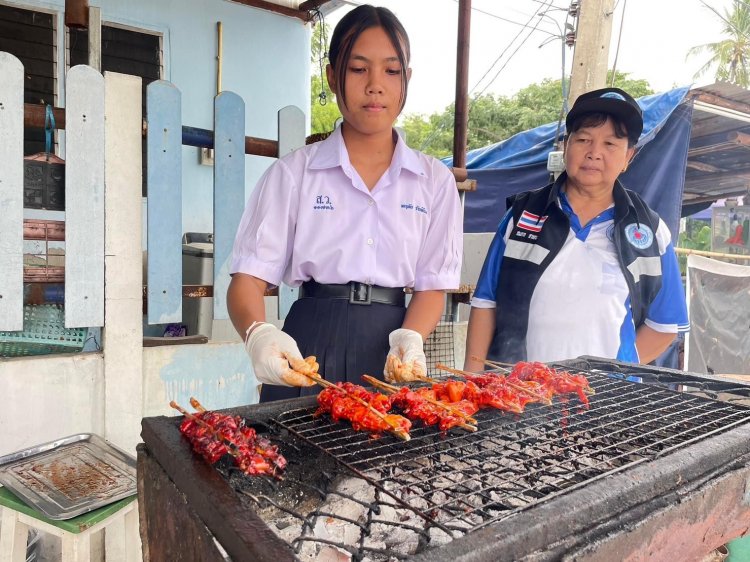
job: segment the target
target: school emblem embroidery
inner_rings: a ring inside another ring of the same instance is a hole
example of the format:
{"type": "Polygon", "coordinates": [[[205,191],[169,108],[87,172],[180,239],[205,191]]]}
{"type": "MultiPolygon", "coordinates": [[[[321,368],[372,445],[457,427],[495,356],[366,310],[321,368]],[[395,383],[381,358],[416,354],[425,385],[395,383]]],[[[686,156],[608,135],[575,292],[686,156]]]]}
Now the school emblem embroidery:
{"type": "Polygon", "coordinates": [[[313,209],[318,210],[334,210],[333,204],[328,195],[318,195],[315,200],[315,205],[314,203],[313,209]]]}
{"type": "Polygon", "coordinates": [[[524,210],[517,223],[517,227],[525,230],[537,233],[540,232],[548,216],[539,216],[524,210]]]}
{"type": "Polygon", "coordinates": [[[645,249],[651,246],[654,239],[654,235],[651,229],[647,225],[633,223],[625,226],[625,235],[628,242],[637,249],[645,249]]]}

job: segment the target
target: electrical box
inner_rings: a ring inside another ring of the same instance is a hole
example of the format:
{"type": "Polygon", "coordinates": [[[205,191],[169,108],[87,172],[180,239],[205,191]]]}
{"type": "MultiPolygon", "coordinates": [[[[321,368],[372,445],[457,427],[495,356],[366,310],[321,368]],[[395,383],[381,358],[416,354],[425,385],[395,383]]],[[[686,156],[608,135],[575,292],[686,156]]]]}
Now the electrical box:
{"type": "Polygon", "coordinates": [[[565,170],[565,166],[563,154],[563,151],[553,151],[548,154],[547,165],[547,170],[552,173],[559,174],[565,170]]]}

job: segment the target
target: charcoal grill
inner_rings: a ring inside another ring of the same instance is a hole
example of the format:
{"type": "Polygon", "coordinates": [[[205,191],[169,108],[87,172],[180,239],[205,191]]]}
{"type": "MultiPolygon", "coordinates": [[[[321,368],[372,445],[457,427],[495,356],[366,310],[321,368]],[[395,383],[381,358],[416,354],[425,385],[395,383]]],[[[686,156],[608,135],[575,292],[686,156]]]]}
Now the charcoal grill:
{"type": "Polygon", "coordinates": [[[152,560],[173,560],[176,551],[184,552],[182,559],[223,560],[225,553],[233,560],[468,560],[646,559],[656,557],[696,558],[746,531],[750,522],[746,481],[750,472],[750,386],[676,371],[587,358],[558,365],[585,373],[596,392],[588,409],[576,398],[556,399],[553,406],[529,405],[521,416],[483,410],[477,416],[479,429],[475,434],[456,429],[444,434],[417,424],[408,443],[386,435],[377,440],[323,417],[314,417],[315,399],[311,397],[239,408],[227,412],[244,417],[280,445],[290,464],[284,481],[246,477],[221,461],[216,470],[195,457],[177,429],[178,419],[164,417],[143,419],[143,444],[139,449],[139,486],[144,542],[152,560]],[[186,535],[197,545],[185,550],[186,535]]]}

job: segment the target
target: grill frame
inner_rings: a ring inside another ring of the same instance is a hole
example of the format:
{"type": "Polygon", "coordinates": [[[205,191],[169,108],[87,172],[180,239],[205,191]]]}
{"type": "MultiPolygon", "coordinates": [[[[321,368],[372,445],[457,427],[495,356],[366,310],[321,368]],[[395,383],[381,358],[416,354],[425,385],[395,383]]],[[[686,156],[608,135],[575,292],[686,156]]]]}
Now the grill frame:
{"type": "MultiPolygon", "coordinates": [[[[750,424],[744,424],[662,456],[539,503],[433,550],[411,556],[409,560],[472,560],[522,559],[534,552],[538,560],[559,559],[562,553],[588,547],[624,520],[640,520],[659,506],[669,505],[675,498],[696,493],[717,480],[735,474],[746,475],[750,461],[750,424]]],[[[148,451],[186,496],[189,503],[233,559],[294,560],[292,548],[273,533],[253,510],[245,507],[221,475],[195,456],[179,433],[178,418],[157,417],[143,419],[143,437],[148,451]]],[[[315,406],[315,397],[307,397],[267,404],[239,407],[226,412],[264,423],[286,411],[315,406]]],[[[688,382],[705,383],[716,382],[707,377],[662,369],[652,369],[657,376],[673,375],[688,382]]],[[[568,369],[590,367],[591,363],[569,362],[563,365],[568,369]]],[[[732,383],[733,387],[750,388],[742,383],[732,383]]],[[[618,363],[609,361],[606,365],[619,367],[618,363]]]]}

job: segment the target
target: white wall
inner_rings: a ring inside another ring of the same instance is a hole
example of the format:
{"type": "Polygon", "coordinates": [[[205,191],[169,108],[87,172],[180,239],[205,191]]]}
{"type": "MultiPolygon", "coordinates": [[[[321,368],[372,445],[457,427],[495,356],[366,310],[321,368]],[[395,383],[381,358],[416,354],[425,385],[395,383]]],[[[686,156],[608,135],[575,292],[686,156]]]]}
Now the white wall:
{"type": "Polygon", "coordinates": [[[101,353],[74,354],[7,359],[0,358],[0,386],[3,390],[3,406],[0,410],[0,456],[74,434],[90,432],[104,434],[104,392],[103,357],[101,353]]]}

